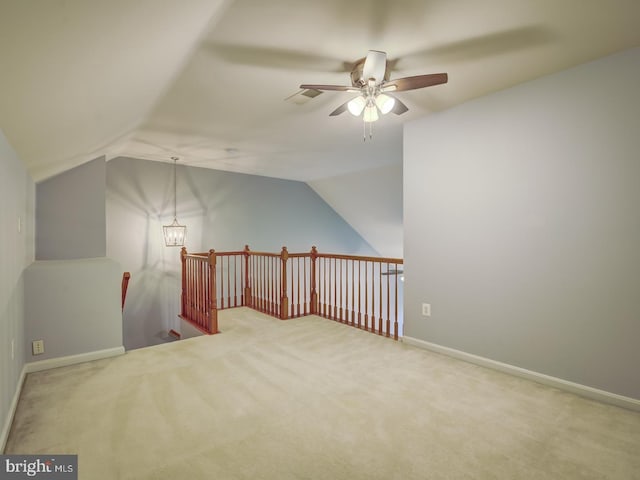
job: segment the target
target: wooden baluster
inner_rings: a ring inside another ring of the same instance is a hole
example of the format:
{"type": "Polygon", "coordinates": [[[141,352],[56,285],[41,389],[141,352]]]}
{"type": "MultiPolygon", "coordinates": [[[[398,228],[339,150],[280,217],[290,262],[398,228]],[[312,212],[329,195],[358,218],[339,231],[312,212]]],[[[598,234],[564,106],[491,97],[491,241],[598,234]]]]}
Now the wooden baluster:
{"type": "Polygon", "coordinates": [[[209,272],[209,266],[208,262],[203,262],[202,266],[200,282],[201,309],[202,320],[208,331],[209,327],[209,318],[210,306],[207,302],[206,294],[207,288],[207,279],[209,272]]]}
{"type": "Polygon", "coordinates": [[[378,272],[379,288],[379,301],[378,322],[378,334],[382,335],[383,331],[383,302],[382,279],[382,263],[377,261],[378,265],[378,269],[379,273],[378,272]]]}
{"type": "Polygon", "coordinates": [[[264,283],[264,277],[263,273],[264,269],[264,258],[261,254],[258,258],[259,260],[258,264],[259,272],[259,289],[258,293],[259,303],[259,311],[264,312],[264,303],[263,299],[264,283]]]}
{"type": "Polygon", "coordinates": [[[258,310],[263,312],[262,297],[263,280],[262,271],[262,264],[263,258],[260,254],[256,257],[257,269],[257,277],[256,282],[258,286],[256,292],[258,303],[258,310]]]}
{"type": "Polygon", "coordinates": [[[301,316],[300,292],[301,276],[301,270],[300,257],[295,257],[295,263],[294,259],[290,259],[291,271],[292,278],[291,279],[291,289],[290,296],[295,295],[296,299],[296,306],[291,306],[291,316],[296,318],[301,316]],[[295,278],[295,283],[294,280],[294,276],[295,278]]]}
{"type": "Polygon", "coordinates": [[[181,262],[181,317],[185,317],[186,313],[186,281],[187,277],[186,266],[186,261],[187,251],[186,247],[182,247],[180,256],[181,262]]]}
{"type": "Polygon", "coordinates": [[[395,285],[395,304],[394,327],[394,339],[397,340],[399,334],[398,313],[398,300],[399,302],[398,287],[399,278],[398,271],[400,265],[396,264],[395,285]]]}
{"type": "Polygon", "coordinates": [[[196,324],[198,324],[197,296],[197,284],[198,266],[200,265],[199,261],[194,261],[192,267],[192,297],[193,319],[196,324]]]}
{"type": "Polygon", "coordinates": [[[233,275],[234,279],[233,286],[233,307],[237,307],[237,272],[237,258],[236,254],[234,254],[229,257],[233,258],[233,275]]]}
{"type": "Polygon", "coordinates": [[[268,270],[271,275],[267,275],[268,283],[268,294],[269,314],[276,317],[280,317],[278,310],[278,306],[275,299],[276,295],[276,286],[277,290],[281,290],[281,286],[278,280],[278,276],[276,272],[275,265],[273,257],[269,256],[267,259],[268,270]]]}
{"type": "Polygon", "coordinates": [[[266,256],[262,256],[263,282],[262,294],[263,306],[263,310],[265,313],[269,313],[269,258],[266,256]]]}
{"type": "Polygon", "coordinates": [[[198,281],[200,276],[201,262],[197,261],[195,264],[194,272],[193,285],[194,309],[194,313],[195,321],[197,325],[201,326],[200,310],[198,281]]]}
{"type": "Polygon", "coordinates": [[[200,262],[197,283],[198,304],[199,320],[200,325],[209,331],[205,321],[204,285],[205,270],[207,266],[204,262],[200,262]]]}
{"type": "Polygon", "coordinates": [[[230,279],[231,275],[230,266],[231,255],[226,255],[227,261],[227,273],[226,271],[227,287],[228,296],[227,307],[230,308],[231,306],[231,288],[230,279]]]}
{"type": "Polygon", "coordinates": [[[318,274],[317,277],[316,282],[318,301],[318,315],[322,316],[323,306],[324,284],[323,276],[324,266],[324,258],[318,257],[316,266],[318,274]]]}
{"type": "Polygon", "coordinates": [[[333,258],[333,283],[334,287],[333,292],[333,300],[332,304],[333,308],[333,319],[338,321],[338,312],[337,308],[338,303],[337,290],[337,259],[333,258]]]}
{"type": "Polygon", "coordinates": [[[204,313],[205,317],[205,321],[208,326],[211,325],[211,316],[212,318],[211,303],[212,299],[211,294],[211,273],[209,268],[205,268],[204,274],[203,289],[203,295],[205,308],[204,313]]]}
{"type": "Polygon", "coordinates": [[[358,303],[357,322],[358,328],[362,328],[361,307],[361,278],[362,264],[360,260],[358,260],[358,303]]]}
{"type": "Polygon", "coordinates": [[[202,263],[199,259],[195,264],[194,275],[194,308],[195,312],[194,312],[196,319],[196,323],[201,326],[200,311],[201,306],[199,300],[199,280],[201,273],[202,263]]]}
{"type": "Polygon", "coordinates": [[[259,282],[260,280],[258,262],[259,256],[255,255],[252,258],[253,267],[252,268],[252,298],[253,308],[259,311],[259,282]]]}
{"type": "Polygon", "coordinates": [[[291,306],[291,317],[299,317],[300,315],[300,258],[295,256],[295,262],[293,258],[290,260],[291,270],[291,282],[290,297],[293,299],[294,294],[296,299],[296,304],[291,306]]]}
{"type": "Polygon", "coordinates": [[[330,258],[324,258],[324,266],[325,272],[324,270],[325,280],[325,298],[326,296],[325,305],[325,318],[331,318],[331,291],[330,287],[331,271],[331,262],[330,258]]]}
{"type": "Polygon", "coordinates": [[[342,273],[342,259],[339,259],[339,262],[337,262],[339,265],[339,298],[336,303],[339,305],[338,312],[339,317],[339,321],[342,323],[344,322],[343,315],[343,310],[342,306],[343,296],[342,288],[343,284],[342,273]]]}
{"type": "Polygon", "coordinates": [[[265,275],[263,279],[264,285],[265,309],[266,313],[271,313],[271,284],[269,281],[269,276],[271,273],[271,257],[264,256],[265,275]]]}
{"type": "Polygon", "coordinates": [[[272,289],[274,281],[271,275],[273,263],[273,259],[269,256],[265,256],[265,306],[267,314],[273,315],[273,304],[274,306],[272,289]]]}
{"type": "Polygon", "coordinates": [[[220,284],[220,309],[224,309],[225,307],[225,290],[224,265],[224,261],[222,258],[221,264],[219,284],[220,284]]]}
{"type": "Polygon", "coordinates": [[[365,267],[364,272],[365,281],[364,290],[364,306],[365,310],[364,317],[364,326],[365,330],[369,330],[368,303],[368,293],[369,289],[367,284],[368,272],[368,261],[365,261],[364,264],[365,267]]]}
{"type": "Polygon", "coordinates": [[[387,274],[387,297],[386,326],[386,336],[389,337],[390,335],[390,276],[389,272],[390,264],[388,263],[386,264],[387,274]]]}
{"type": "Polygon", "coordinates": [[[352,290],[351,295],[351,325],[355,325],[354,324],[356,320],[355,315],[355,260],[351,260],[351,286],[352,290]]]}
{"type": "Polygon", "coordinates": [[[188,296],[187,294],[188,300],[188,317],[190,321],[195,321],[193,307],[193,259],[189,257],[188,262],[188,296]]]}
{"type": "MultiPolygon", "coordinates": [[[[279,262],[277,258],[271,258],[274,274],[275,279],[273,283],[273,295],[275,308],[274,315],[281,319],[283,312],[281,301],[281,295],[279,295],[279,291],[284,290],[284,295],[287,295],[287,287],[286,283],[282,283],[282,270],[287,270],[287,264],[283,265],[279,262]]],[[[288,311],[284,311],[285,318],[288,318],[288,311]]],[[[284,278],[288,278],[286,274],[284,278]]]]}
{"type": "Polygon", "coordinates": [[[309,312],[308,307],[309,297],[307,297],[308,290],[307,289],[307,258],[306,255],[303,259],[303,315],[306,316],[309,312]]]}
{"type": "Polygon", "coordinates": [[[275,316],[279,316],[277,309],[277,304],[275,299],[276,295],[276,286],[280,287],[279,286],[273,257],[267,257],[267,261],[268,269],[269,274],[267,275],[268,281],[268,306],[269,314],[275,316]]]}
{"type": "Polygon", "coordinates": [[[374,274],[375,266],[374,262],[371,262],[371,278],[370,282],[371,290],[371,310],[372,314],[371,319],[371,332],[375,332],[376,319],[375,312],[375,281],[374,274]]]}

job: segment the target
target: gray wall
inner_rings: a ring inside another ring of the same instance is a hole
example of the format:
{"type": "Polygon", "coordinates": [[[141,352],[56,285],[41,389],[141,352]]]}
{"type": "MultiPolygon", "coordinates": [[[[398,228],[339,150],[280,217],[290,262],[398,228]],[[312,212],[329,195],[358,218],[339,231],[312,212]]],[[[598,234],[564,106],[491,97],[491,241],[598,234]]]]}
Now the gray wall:
{"type": "Polygon", "coordinates": [[[402,200],[403,194],[402,163],[359,172],[308,182],[313,189],[362,236],[368,241],[380,256],[403,258],[403,217],[402,200]]]}
{"type": "MultiPolygon", "coordinates": [[[[284,244],[291,251],[309,251],[314,244],[322,251],[358,254],[374,254],[373,249],[305,183],[271,178],[183,166],[178,165],[178,220],[187,226],[187,247],[189,251],[205,251],[211,248],[221,251],[242,249],[247,242],[253,250],[279,252],[284,244]]],[[[120,263],[132,276],[124,312],[124,330],[125,348],[130,349],[162,342],[169,328],[179,329],[179,249],[164,246],[161,225],[171,223],[173,216],[173,164],[117,157],[107,163],[107,255],[120,263]]]]}
{"type": "Polygon", "coordinates": [[[41,260],[57,260],[102,257],[106,254],[105,185],[106,168],[105,158],[101,157],[41,182],[36,186],[36,259],[41,260]]]}
{"type": "Polygon", "coordinates": [[[9,429],[8,417],[10,408],[25,361],[24,338],[25,315],[24,310],[24,270],[34,259],[34,224],[35,186],[24,166],[8,143],[0,129],[0,453],[9,429]]]}
{"type": "Polygon", "coordinates": [[[410,123],[405,129],[404,197],[405,219],[405,335],[592,387],[640,399],[639,365],[640,313],[640,94],[640,49],[634,49],[512,88],[410,123]],[[432,316],[426,319],[419,314],[422,301],[432,305],[432,316]]]}
{"type": "Polygon", "coordinates": [[[82,354],[123,347],[122,334],[121,291],[122,268],[115,261],[105,258],[56,261],[38,261],[31,264],[24,272],[25,297],[30,300],[25,304],[25,345],[27,362],[31,362],[67,356],[82,354]],[[33,340],[44,340],[45,353],[37,356],[32,355],[31,344],[33,340]]]}

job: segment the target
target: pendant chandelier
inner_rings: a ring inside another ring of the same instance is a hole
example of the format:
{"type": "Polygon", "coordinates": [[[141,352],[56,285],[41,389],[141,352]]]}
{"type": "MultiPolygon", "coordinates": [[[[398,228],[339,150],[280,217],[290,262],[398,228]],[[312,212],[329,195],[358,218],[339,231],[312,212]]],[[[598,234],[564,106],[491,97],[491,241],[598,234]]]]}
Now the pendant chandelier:
{"type": "Polygon", "coordinates": [[[186,235],[186,226],[179,224],[177,220],[177,179],[176,168],[178,157],[170,157],[174,162],[174,170],[173,174],[174,184],[174,218],[172,224],[163,226],[164,237],[166,246],[176,246],[180,247],[184,246],[186,235]]]}

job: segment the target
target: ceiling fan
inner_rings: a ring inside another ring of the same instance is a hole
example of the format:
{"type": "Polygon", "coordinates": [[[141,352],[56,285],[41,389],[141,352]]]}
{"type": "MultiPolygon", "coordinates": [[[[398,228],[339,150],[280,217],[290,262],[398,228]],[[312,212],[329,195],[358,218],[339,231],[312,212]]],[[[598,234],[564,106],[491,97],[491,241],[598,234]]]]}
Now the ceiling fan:
{"type": "Polygon", "coordinates": [[[359,95],[336,108],[329,116],[336,116],[347,110],[355,116],[363,115],[364,123],[371,123],[379,120],[379,112],[385,114],[392,112],[398,115],[405,113],[409,109],[406,105],[388,93],[412,90],[447,83],[448,79],[447,73],[428,74],[401,78],[393,80],[389,79],[390,71],[386,53],[370,49],[366,57],[355,63],[351,75],[351,86],[312,84],[301,84],[300,88],[306,90],[329,91],[341,91],[358,93],[359,95]]]}

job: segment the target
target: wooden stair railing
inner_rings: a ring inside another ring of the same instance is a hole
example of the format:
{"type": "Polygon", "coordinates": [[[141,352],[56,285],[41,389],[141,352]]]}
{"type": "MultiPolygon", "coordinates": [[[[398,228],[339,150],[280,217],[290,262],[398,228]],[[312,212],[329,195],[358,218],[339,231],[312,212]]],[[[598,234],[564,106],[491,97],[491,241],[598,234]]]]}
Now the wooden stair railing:
{"type": "Polygon", "coordinates": [[[400,297],[403,259],[319,253],[315,246],[307,253],[289,253],[285,246],[280,253],[253,252],[246,245],[243,251],[195,253],[189,255],[184,247],[181,254],[182,266],[182,286],[181,317],[206,333],[218,333],[217,310],[246,306],[275,317],[285,319],[314,314],[388,337],[398,338],[401,312],[400,297]]]}
{"type": "Polygon", "coordinates": [[[123,274],[121,290],[122,294],[122,301],[121,306],[124,311],[124,307],[128,288],[129,281],[131,277],[131,276],[130,272],[124,272],[123,274]]]}
{"type": "Polygon", "coordinates": [[[218,333],[217,317],[216,256],[213,249],[206,253],[188,254],[186,248],[181,247],[182,279],[181,312],[179,317],[189,322],[204,333],[211,334],[218,333]]]}

